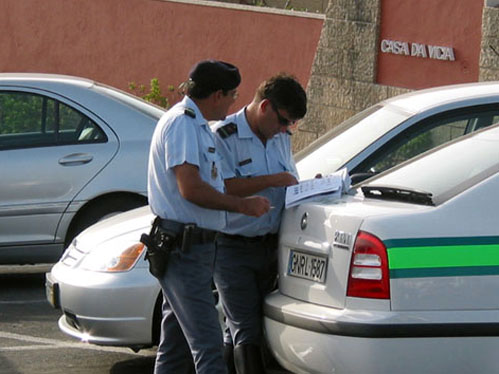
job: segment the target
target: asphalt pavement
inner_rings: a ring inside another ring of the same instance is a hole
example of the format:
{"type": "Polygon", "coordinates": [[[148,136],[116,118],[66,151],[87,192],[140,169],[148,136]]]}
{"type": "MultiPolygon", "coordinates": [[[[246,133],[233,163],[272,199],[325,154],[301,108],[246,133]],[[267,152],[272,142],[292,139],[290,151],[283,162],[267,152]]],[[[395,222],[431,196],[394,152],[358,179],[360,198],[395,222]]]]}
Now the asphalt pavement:
{"type": "Polygon", "coordinates": [[[45,299],[44,274],[50,269],[50,265],[37,266],[0,266],[0,374],[119,374],[153,373],[153,369],[155,353],[154,349],[143,350],[137,353],[127,348],[109,347],[102,347],[80,342],[63,334],[58,327],[57,322],[61,314],[60,310],[53,309],[45,299]]]}
{"type": "MultiPolygon", "coordinates": [[[[51,265],[10,266],[0,265],[0,374],[143,374],[153,373],[154,360],[156,352],[155,348],[142,350],[137,353],[128,348],[98,346],[78,341],[64,334],[59,329],[57,323],[62,311],[53,309],[45,299],[45,272],[50,271],[51,265]]],[[[276,367],[268,369],[267,374],[291,374],[276,367]]]]}

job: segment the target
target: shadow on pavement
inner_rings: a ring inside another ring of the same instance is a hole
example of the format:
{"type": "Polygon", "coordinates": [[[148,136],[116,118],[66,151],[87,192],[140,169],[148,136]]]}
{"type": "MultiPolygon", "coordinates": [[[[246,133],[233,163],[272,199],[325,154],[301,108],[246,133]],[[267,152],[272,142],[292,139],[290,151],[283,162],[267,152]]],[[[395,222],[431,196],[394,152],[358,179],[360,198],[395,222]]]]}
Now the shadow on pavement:
{"type": "Polygon", "coordinates": [[[155,357],[139,357],[141,358],[136,358],[116,363],[110,370],[110,374],[135,374],[140,373],[142,374],[153,373],[155,357]]]}
{"type": "Polygon", "coordinates": [[[21,372],[16,369],[10,362],[9,360],[4,357],[0,354],[0,374],[21,374],[21,372]]]}

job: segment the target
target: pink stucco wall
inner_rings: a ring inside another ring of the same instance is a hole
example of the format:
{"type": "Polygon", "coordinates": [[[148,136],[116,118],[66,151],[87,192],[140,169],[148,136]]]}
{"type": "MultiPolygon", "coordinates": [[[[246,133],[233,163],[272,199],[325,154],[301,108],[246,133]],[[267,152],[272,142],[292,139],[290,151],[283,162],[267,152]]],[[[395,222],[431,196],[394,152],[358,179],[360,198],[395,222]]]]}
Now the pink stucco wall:
{"type": "Polygon", "coordinates": [[[126,90],[130,81],[148,84],[151,78],[158,78],[163,89],[169,84],[178,85],[186,77],[190,68],[196,61],[207,58],[221,59],[234,63],[240,68],[243,78],[238,101],[235,106],[239,107],[252,98],[253,93],[259,82],[277,72],[286,71],[295,74],[303,85],[307,84],[324,19],[318,17],[296,16],[279,13],[252,11],[239,7],[208,6],[204,4],[186,3],[156,0],[0,0],[0,72],[37,72],[66,74],[87,77],[126,90]]]}
{"type": "Polygon", "coordinates": [[[484,4],[483,0],[420,0],[416,1],[398,0],[382,0],[382,8],[380,38],[380,42],[384,39],[407,42],[413,42],[421,44],[452,47],[454,51],[455,61],[443,61],[427,58],[415,57],[378,52],[378,61],[377,82],[386,85],[416,89],[455,83],[478,81],[481,34],[482,11],[484,4]]]}

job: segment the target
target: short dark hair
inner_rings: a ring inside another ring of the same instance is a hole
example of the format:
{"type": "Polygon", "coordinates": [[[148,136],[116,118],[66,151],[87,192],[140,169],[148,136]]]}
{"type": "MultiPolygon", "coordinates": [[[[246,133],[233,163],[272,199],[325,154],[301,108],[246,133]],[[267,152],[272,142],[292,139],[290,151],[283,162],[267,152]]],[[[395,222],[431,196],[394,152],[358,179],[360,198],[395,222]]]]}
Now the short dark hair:
{"type": "Polygon", "coordinates": [[[256,98],[260,101],[267,98],[275,106],[280,109],[286,110],[293,120],[300,119],[305,116],[307,109],[307,97],[305,91],[295,77],[286,73],[280,73],[272,77],[261,83],[256,92],[256,98]]]}
{"type": "Polygon", "coordinates": [[[207,97],[212,93],[222,89],[225,95],[231,90],[237,88],[241,81],[241,77],[238,68],[230,63],[214,60],[203,60],[196,64],[191,70],[189,74],[189,81],[187,85],[187,95],[193,98],[199,99],[203,99],[207,97]]]}

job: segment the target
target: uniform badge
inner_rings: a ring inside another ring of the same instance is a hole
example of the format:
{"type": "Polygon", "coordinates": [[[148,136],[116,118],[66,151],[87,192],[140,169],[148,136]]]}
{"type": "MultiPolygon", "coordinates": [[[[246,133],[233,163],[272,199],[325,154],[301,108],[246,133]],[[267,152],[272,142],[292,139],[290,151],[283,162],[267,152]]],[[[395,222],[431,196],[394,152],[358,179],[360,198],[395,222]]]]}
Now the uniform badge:
{"type": "Polygon", "coordinates": [[[218,175],[218,172],[215,162],[212,162],[211,174],[212,178],[212,179],[216,179],[218,175]]]}
{"type": "Polygon", "coordinates": [[[239,162],[238,166],[239,164],[239,166],[243,166],[251,163],[252,161],[252,159],[250,158],[239,162]]]}

